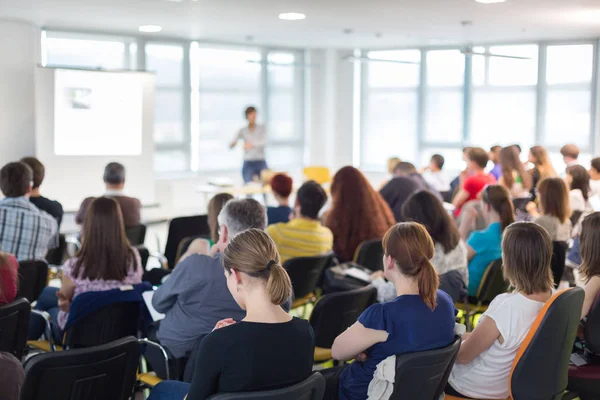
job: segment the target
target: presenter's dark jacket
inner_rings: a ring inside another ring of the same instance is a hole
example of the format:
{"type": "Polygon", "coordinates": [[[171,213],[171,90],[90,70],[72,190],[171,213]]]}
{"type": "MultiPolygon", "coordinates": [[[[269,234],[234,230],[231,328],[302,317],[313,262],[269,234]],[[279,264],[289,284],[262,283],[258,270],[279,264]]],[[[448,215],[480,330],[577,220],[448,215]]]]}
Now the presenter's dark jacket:
{"type": "MultiPolygon", "coordinates": [[[[141,210],[141,203],[139,199],[131,197],[119,195],[110,195],[106,194],[105,196],[114,198],[119,203],[123,216],[125,226],[128,227],[139,225],[141,218],[140,214],[141,210]]],[[[93,197],[87,197],[82,203],[76,217],[76,224],[83,224],[88,207],[95,198],[93,197]]]]}

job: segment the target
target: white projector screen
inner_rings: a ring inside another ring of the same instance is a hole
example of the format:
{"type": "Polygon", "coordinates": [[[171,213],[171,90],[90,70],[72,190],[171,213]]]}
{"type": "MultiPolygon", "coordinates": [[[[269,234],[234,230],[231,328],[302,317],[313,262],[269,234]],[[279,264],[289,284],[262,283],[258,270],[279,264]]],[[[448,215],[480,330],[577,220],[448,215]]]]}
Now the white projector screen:
{"type": "Polygon", "coordinates": [[[95,156],[140,155],[142,151],[142,83],[130,74],[120,74],[90,71],[64,70],[58,69],[55,75],[54,153],[60,156],[95,156]]]}

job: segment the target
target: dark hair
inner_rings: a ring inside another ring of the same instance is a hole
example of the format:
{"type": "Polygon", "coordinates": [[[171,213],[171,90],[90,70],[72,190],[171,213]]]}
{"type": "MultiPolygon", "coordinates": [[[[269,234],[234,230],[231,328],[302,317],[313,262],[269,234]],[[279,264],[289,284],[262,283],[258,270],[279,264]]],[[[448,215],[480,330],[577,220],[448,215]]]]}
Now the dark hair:
{"type": "Polygon", "coordinates": [[[435,243],[440,243],[444,249],[444,252],[447,253],[454,249],[459,244],[460,236],[458,229],[454,221],[450,216],[439,199],[435,195],[428,191],[420,191],[410,196],[402,206],[402,213],[404,220],[420,223],[424,226],[435,243]]]}
{"type": "Polygon", "coordinates": [[[395,173],[412,174],[417,172],[416,168],[413,163],[407,162],[399,162],[396,166],[394,170],[395,173]]]}
{"type": "Polygon", "coordinates": [[[600,157],[597,157],[591,160],[591,167],[595,169],[598,172],[600,172],[600,157]]]}
{"type": "Polygon", "coordinates": [[[436,164],[437,167],[441,170],[443,167],[445,163],[445,160],[443,156],[439,154],[435,154],[431,157],[431,161],[436,164]]]}
{"type": "Polygon", "coordinates": [[[83,226],[82,246],[76,255],[77,259],[73,271],[73,276],[83,279],[96,280],[108,280],[123,281],[127,275],[127,270],[131,267],[135,268],[136,257],[127,237],[125,231],[122,213],[118,202],[112,198],[100,197],[93,200],[87,210],[83,226]]]}
{"type": "Polygon", "coordinates": [[[497,152],[501,150],[503,146],[495,145],[490,148],[491,153],[492,152],[497,152]]]}
{"type": "Polygon", "coordinates": [[[570,208],[569,192],[563,178],[544,178],[538,185],[538,196],[543,214],[553,216],[559,219],[561,223],[567,222],[571,213],[570,208]]]}
{"type": "MultiPolygon", "coordinates": [[[[8,268],[11,255],[7,253],[0,251],[0,274],[1,272],[3,276],[4,274],[4,270],[8,268]]],[[[3,292],[3,285],[0,285],[0,303],[7,303],[13,300],[14,299],[8,299],[6,295],[7,294],[3,292]]],[[[17,288],[19,287],[18,283],[19,277],[17,273],[16,276],[17,284],[17,288]]]]}
{"type": "Polygon", "coordinates": [[[600,242],[600,212],[594,212],[585,217],[582,223],[582,228],[580,238],[580,244],[582,263],[579,271],[587,282],[594,276],[600,276],[600,246],[598,245],[600,242]]]}
{"type": "Polygon", "coordinates": [[[551,237],[545,229],[533,222],[517,222],[508,227],[504,233],[502,243],[503,275],[516,290],[528,295],[551,291],[554,285],[551,269],[551,263],[553,248],[551,237]]]}
{"type": "Polygon", "coordinates": [[[108,184],[118,185],[125,182],[125,168],[122,164],[115,162],[110,162],[105,168],[103,178],[105,183],[108,184]]]}
{"type": "Polygon", "coordinates": [[[476,163],[479,167],[483,169],[486,167],[489,160],[489,155],[484,149],[480,148],[470,148],[467,153],[468,159],[476,163]]]}
{"type": "Polygon", "coordinates": [[[527,172],[519,159],[518,154],[513,145],[502,149],[499,155],[499,162],[501,166],[504,183],[506,187],[510,188],[514,185],[515,181],[513,174],[516,171],[523,183],[523,188],[529,192],[533,186],[533,180],[531,174],[527,172]]]}
{"type": "Polygon", "coordinates": [[[574,144],[567,144],[561,148],[560,152],[563,157],[570,157],[574,159],[578,159],[580,151],[578,147],[574,144]]]}
{"type": "Polygon", "coordinates": [[[207,214],[208,224],[210,232],[210,236],[213,243],[217,243],[219,239],[219,231],[218,216],[226,203],[234,198],[231,194],[227,193],[219,193],[211,198],[208,204],[207,210],[207,214]]]}
{"type": "Polygon", "coordinates": [[[37,158],[33,157],[23,157],[20,161],[30,167],[33,173],[33,189],[39,188],[44,180],[45,174],[45,167],[37,158]]]}
{"type": "Polygon", "coordinates": [[[583,195],[583,197],[586,201],[589,199],[590,189],[590,177],[589,173],[583,166],[579,165],[575,165],[567,168],[567,173],[572,177],[572,181],[570,186],[570,190],[580,189],[583,195]]]}
{"type": "Polygon", "coordinates": [[[0,189],[5,196],[9,198],[14,198],[23,196],[27,194],[31,183],[33,179],[33,172],[29,166],[21,162],[12,162],[5,165],[0,171],[0,189]]]}
{"type": "Polygon", "coordinates": [[[509,146],[507,146],[512,148],[518,153],[516,154],[520,154],[522,151],[522,149],[520,145],[518,144],[513,144],[509,146]]]}
{"type": "Polygon", "coordinates": [[[293,179],[287,175],[282,173],[272,176],[270,183],[272,191],[279,196],[286,199],[290,196],[293,188],[293,179]]]}
{"type": "Polygon", "coordinates": [[[318,219],[319,212],[325,204],[327,200],[327,195],[321,185],[314,181],[307,181],[298,189],[296,201],[300,206],[300,212],[302,216],[312,219],[318,219]]]}
{"type": "Polygon", "coordinates": [[[397,267],[403,275],[417,279],[420,297],[430,309],[434,310],[437,305],[437,290],[439,286],[439,277],[430,260],[434,257],[434,244],[432,239],[423,225],[412,222],[406,222],[397,224],[388,230],[384,236],[382,244],[386,256],[391,256],[397,267]]]}
{"type": "Polygon", "coordinates": [[[500,185],[489,185],[483,190],[481,198],[484,203],[490,205],[492,209],[500,215],[501,225],[501,230],[503,231],[515,221],[513,204],[510,198],[508,190],[504,187],[500,185]]]}
{"type": "Polygon", "coordinates": [[[251,113],[256,113],[257,111],[257,109],[253,106],[249,106],[245,109],[244,114],[247,119],[248,117],[251,113]]]}

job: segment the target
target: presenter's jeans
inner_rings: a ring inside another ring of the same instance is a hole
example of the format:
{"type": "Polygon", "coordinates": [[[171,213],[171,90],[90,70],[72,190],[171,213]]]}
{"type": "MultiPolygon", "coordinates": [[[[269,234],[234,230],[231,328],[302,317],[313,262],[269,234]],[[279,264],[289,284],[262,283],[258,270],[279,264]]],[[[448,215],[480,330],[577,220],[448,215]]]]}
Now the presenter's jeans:
{"type": "Polygon", "coordinates": [[[245,183],[253,182],[254,176],[260,177],[262,171],[268,169],[267,164],[265,160],[245,160],[243,164],[242,171],[243,178],[245,183]]]}

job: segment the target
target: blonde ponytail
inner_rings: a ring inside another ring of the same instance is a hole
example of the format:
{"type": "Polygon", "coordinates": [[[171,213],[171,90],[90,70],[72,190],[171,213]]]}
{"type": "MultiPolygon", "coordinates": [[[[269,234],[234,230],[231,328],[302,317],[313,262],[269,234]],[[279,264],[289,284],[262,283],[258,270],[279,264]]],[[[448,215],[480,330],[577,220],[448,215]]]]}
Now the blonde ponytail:
{"type": "Polygon", "coordinates": [[[292,296],[292,287],[290,278],[286,270],[280,265],[277,263],[270,267],[269,276],[267,286],[267,290],[270,296],[272,304],[281,305],[292,296]]]}

